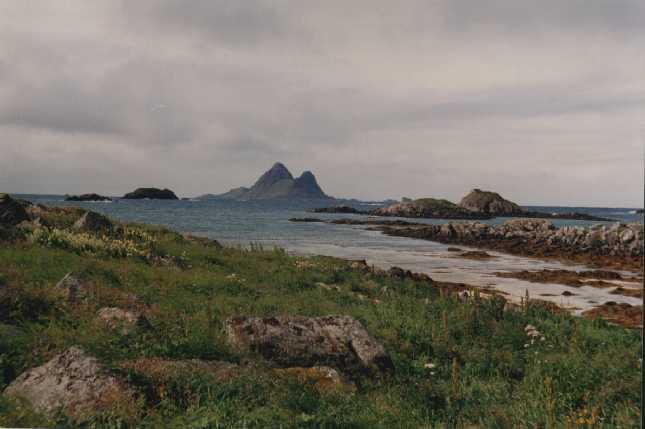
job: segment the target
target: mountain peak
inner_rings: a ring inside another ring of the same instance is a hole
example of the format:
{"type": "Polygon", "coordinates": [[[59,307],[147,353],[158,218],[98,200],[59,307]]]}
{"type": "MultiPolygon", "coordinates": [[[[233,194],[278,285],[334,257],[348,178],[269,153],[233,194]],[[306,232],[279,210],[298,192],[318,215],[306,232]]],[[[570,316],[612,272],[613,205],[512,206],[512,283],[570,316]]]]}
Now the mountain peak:
{"type": "Polygon", "coordinates": [[[280,162],[277,162],[259,178],[251,188],[240,188],[229,192],[220,196],[222,198],[244,200],[269,199],[331,199],[322,190],[318,184],[316,179],[311,171],[304,171],[298,178],[294,178],[285,165],[280,162]]]}

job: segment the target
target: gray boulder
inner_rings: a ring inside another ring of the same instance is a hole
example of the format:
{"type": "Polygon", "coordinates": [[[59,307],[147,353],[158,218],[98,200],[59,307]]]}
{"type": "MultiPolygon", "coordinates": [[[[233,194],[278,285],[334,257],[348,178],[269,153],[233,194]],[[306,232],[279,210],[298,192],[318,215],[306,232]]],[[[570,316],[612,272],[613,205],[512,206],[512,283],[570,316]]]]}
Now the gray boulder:
{"type": "Polygon", "coordinates": [[[108,398],[113,402],[122,397],[124,401],[132,400],[133,394],[131,390],[106,371],[96,358],[88,355],[81,349],[77,347],[71,347],[41,366],[30,369],[23,373],[6,388],[4,394],[10,396],[26,398],[36,410],[52,416],[59,409],[69,416],[77,416],[93,412],[110,405],[104,400],[108,398]]]}
{"type": "Polygon", "coordinates": [[[255,352],[276,365],[282,367],[301,366],[305,367],[322,366],[330,366],[348,374],[370,373],[371,374],[392,372],[394,368],[391,359],[384,349],[367,331],[360,322],[348,316],[305,317],[297,316],[263,318],[251,317],[237,317],[229,319],[225,322],[225,330],[230,344],[242,350],[255,352]]]}

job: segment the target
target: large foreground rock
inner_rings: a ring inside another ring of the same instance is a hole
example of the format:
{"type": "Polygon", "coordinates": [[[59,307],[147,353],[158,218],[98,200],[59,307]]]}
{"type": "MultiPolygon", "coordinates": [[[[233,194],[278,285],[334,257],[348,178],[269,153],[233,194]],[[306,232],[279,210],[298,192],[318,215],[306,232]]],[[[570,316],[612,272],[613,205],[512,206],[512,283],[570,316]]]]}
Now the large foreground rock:
{"type": "Polygon", "coordinates": [[[8,386],[4,393],[7,395],[26,398],[36,410],[51,415],[61,408],[66,415],[77,417],[89,413],[109,408],[115,404],[131,402],[133,397],[133,392],[118,380],[109,374],[96,358],[89,356],[81,349],[77,347],[72,347],[41,366],[30,369],[22,374],[8,386]]]}
{"type": "Polygon", "coordinates": [[[393,372],[393,364],[384,347],[372,338],[360,322],[348,316],[304,317],[298,316],[265,318],[249,317],[237,317],[229,319],[225,322],[225,329],[230,343],[242,350],[248,350],[258,353],[268,360],[281,367],[300,366],[306,367],[321,366],[330,366],[348,374],[393,372]]]}
{"type": "Polygon", "coordinates": [[[23,205],[9,196],[8,194],[0,193],[0,226],[14,226],[24,221],[28,221],[29,217],[23,205]]]}

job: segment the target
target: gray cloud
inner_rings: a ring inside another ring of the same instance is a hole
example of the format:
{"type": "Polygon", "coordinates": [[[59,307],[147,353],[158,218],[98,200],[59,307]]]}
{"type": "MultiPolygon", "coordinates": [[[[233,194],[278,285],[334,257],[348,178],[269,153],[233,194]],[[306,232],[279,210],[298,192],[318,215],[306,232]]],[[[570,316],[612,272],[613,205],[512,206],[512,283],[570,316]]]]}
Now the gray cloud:
{"type": "Polygon", "coordinates": [[[509,1],[410,1],[395,5],[388,1],[366,1],[309,3],[288,1],[141,1],[133,2],[70,2],[55,7],[47,2],[7,4],[0,21],[0,185],[10,192],[124,192],[137,185],[164,185],[188,195],[221,191],[247,183],[278,159],[296,171],[313,169],[327,192],[339,196],[369,198],[434,195],[455,199],[474,186],[495,188],[523,203],[642,205],[642,160],[645,99],[643,47],[645,7],[639,0],[509,1]]]}

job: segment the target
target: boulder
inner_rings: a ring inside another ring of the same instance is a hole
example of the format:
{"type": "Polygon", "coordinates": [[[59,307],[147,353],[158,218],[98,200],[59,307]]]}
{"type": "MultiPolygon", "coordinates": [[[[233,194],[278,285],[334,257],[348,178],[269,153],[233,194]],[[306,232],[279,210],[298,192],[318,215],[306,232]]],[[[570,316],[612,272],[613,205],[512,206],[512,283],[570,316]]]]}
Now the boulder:
{"type": "Polygon", "coordinates": [[[74,224],[72,228],[79,231],[96,233],[97,232],[103,232],[112,229],[113,225],[111,221],[106,217],[98,213],[90,211],[86,211],[74,224]]]}
{"type": "Polygon", "coordinates": [[[116,378],[108,373],[96,358],[88,355],[81,349],[77,347],[71,347],[64,352],[56,356],[43,365],[26,371],[13,381],[5,390],[4,395],[25,398],[38,411],[51,416],[59,409],[69,416],[76,417],[89,413],[111,408],[118,403],[132,403],[133,392],[116,378]]]}
{"type": "Polygon", "coordinates": [[[29,216],[23,204],[12,198],[7,194],[0,193],[0,226],[14,226],[24,221],[30,221],[29,216]]]}
{"type": "Polygon", "coordinates": [[[305,317],[299,316],[287,316],[266,318],[248,317],[235,317],[225,321],[225,329],[229,343],[243,351],[251,351],[257,353],[277,366],[284,367],[301,366],[305,367],[322,366],[330,366],[348,374],[368,373],[372,374],[393,372],[393,362],[383,347],[370,335],[360,322],[348,316],[305,317]]]}
{"type": "Polygon", "coordinates": [[[86,285],[76,276],[71,272],[67,274],[56,284],[55,289],[63,295],[68,302],[72,303],[76,303],[84,297],[86,293],[86,285]]]}

